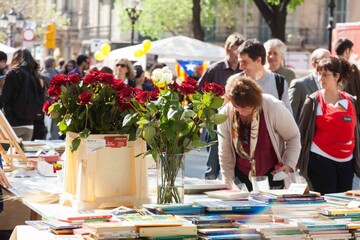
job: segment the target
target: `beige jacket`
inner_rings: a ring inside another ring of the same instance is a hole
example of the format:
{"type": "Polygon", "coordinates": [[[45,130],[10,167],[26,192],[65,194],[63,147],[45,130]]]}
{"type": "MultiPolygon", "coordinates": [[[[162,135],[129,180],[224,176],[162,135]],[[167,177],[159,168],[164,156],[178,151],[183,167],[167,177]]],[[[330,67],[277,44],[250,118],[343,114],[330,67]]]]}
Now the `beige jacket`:
{"type": "MultiPolygon", "coordinates": [[[[286,107],[283,102],[268,94],[263,94],[263,102],[262,107],[264,114],[266,124],[271,140],[273,146],[279,162],[281,162],[295,170],[301,148],[300,137],[300,133],[297,125],[292,115],[286,107]]],[[[223,123],[219,125],[218,124],[219,158],[221,168],[221,172],[223,175],[223,179],[229,186],[233,186],[233,181],[235,177],[236,155],[231,135],[231,131],[233,127],[232,119],[233,105],[229,102],[221,109],[220,113],[227,115],[228,119],[223,123]]],[[[262,142],[259,138],[258,142],[262,142]]]]}

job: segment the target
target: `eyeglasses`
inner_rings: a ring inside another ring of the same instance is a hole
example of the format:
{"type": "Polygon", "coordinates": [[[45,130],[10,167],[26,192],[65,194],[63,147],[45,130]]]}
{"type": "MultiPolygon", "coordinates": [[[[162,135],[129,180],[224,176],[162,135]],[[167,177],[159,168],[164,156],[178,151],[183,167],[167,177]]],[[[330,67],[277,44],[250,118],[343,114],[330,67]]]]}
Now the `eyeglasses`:
{"type": "Polygon", "coordinates": [[[320,73],[322,72],[317,72],[317,75],[320,77],[326,78],[327,77],[334,75],[332,72],[324,72],[320,73]]]}
{"type": "Polygon", "coordinates": [[[125,64],[120,63],[116,64],[116,67],[126,68],[127,67],[126,64],[125,64]]]}

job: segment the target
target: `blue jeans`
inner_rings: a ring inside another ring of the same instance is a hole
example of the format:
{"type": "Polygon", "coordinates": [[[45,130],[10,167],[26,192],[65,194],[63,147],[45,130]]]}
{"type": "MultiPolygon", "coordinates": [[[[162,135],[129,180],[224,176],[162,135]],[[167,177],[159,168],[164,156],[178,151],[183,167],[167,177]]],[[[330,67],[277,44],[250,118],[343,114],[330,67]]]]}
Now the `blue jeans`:
{"type": "MultiPolygon", "coordinates": [[[[220,170],[219,160],[218,149],[218,143],[213,144],[208,150],[209,153],[206,165],[207,165],[207,169],[205,173],[205,179],[211,180],[216,179],[218,178],[220,170]]],[[[209,133],[207,131],[206,134],[206,142],[209,142],[217,140],[217,137],[213,138],[211,138],[209,133]]]]}

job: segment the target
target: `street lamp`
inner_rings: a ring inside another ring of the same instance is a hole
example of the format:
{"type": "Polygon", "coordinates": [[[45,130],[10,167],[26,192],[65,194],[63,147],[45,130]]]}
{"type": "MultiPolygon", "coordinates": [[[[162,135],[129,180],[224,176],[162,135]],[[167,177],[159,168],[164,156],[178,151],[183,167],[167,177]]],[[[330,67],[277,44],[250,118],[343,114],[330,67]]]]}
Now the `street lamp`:
{"type": "Polygon", "coordinates": [[[142,11],[142,9],[141,0],[124,0],[124,7],[131,21],[132,26],[131,33],[131,45],[135,44],[134,43],[134,26],[140,15],[142,11]]]}
{"type": "Polygon", "coordinates": [[[334,9],[336,5],[335,4],[335,0],[330,0],[329,4],[328,5],[330,11],[329,12],[329,21],[328,28],[327,26],[329,36],[328,49],[331,53],[332,45],[332,33],[334,21],[334,9]]]}
{"type": "Polygon", "coordinates": [[[1,15],[0,22],[0,28],[9,30],[8,31],[7,33],[8,35],[8,42],[9,46],[12,46],[13,44],[13,39],[16,32],[15,33],[15,28],[17,29],[21,29],[24,27],[25,21],[21,13],[17,14],[14,9],[15,8],[11,8],[10,13],[9,11],[8,16],[5,12],[1,15]]]}

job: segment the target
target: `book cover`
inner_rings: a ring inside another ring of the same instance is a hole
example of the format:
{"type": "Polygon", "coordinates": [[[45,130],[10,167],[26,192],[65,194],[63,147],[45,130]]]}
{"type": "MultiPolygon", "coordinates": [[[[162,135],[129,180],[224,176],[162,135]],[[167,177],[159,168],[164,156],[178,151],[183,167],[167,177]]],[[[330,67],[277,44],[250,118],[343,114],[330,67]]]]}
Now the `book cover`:
{"type": "Polygon", "coordinates": [[[132,224],[124,222],[86,222],[84,223],[83,223],[82,227],[91,230],[92,232],[99,233],[109,232],[124,231],[134,232],[136,231],[136,227],[132,224]]]}
{"type": "Polygon", "coordinates": [[[175,216],[171,215],[127,215],[123,216],[124,220],[128,221],[138,227],[145,226],[178,226],[182,225],[181,221],[176,218],[175,216]]]}
{"type": "Polygon", "coordinates": [[[84,214],[76,216],[67,217],[66,219],[61,219],[64,220],[72,221],[75,220],[80,220],[93,219],[97,219],[95,218],[100,219],[106,218],[108,219],[112,218],[112,214],[104,214],[102,213],[98,214],[94,213],[92,214],[84,214]]]}
{"type": "Polygon", "coordinates": [[[231,223],[236,221],[233,219],[227,218],[221,215],[215,214],[212,215],[202,215],[190,217],[188,216],[182,217],[185,219],[190,221],[195,224],[208,224],[225,223],[231,223]]]}
{"type": "Polygon", "coordinates": [[[261,238],[260,234],[255,233],[251,233],[249,234],[229,234],[223,235],[205,236],[199,236],[199,239],[208,240],[220,240],[224,239],[228,240],[237,239],[237,240],[242,239],[261,239],[261,238]]]}
{"type": "Polygon", "coordinates": [[[189,235],[197,235],[197,229],[196,225],[192,224],[184,224],[186,225],[178,226],[174,226],[154,227],[140,227],[139,230],[139,236],[142,237],[155,237],[168,236],[189,235]]]}
{"type": "Polygon", "coordinates": [[[248,200],[249,192],[242,191],[233,189],[225,189],[225,190],[207,191],[203,193],[207,194],[209,197],[214,198],[229,200],[237,200],[239,199],[248,200]]]}
{"type": "Polygon", "coordinates": [[[38,220],[26,220],[25,222],[26,224],[31,226],[39,230],[47,230],[49,229],[49,225],[44,223],[44,221],[38,220]]]}
{"type": "Polygon", "coordinates": [[[51,228],[56,230],[63,229],[70,229],[79,228],[83,225],[79,224],[71,224],[61,221],[54,219],[49,219],[51,220],[42,221],[51,228]]]}
{"type": "Polygon", "coordinates": [[[213,201],[195,202],[198,204],[207,208],[205,209],[210,212],[233,212],[246,213],[250,213],[259,212],[264,210],[270,205],[256,201],[250,200],[246,200],[248,201],[213,201]]]}

